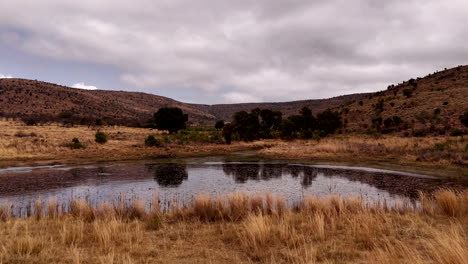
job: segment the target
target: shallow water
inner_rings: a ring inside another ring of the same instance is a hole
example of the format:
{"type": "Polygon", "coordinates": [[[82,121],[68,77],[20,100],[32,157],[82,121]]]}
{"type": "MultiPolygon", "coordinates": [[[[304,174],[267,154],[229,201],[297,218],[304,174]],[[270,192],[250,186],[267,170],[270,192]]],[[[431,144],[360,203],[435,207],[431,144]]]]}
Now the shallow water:
{"type": "Polygon", "coordinates": [[[330,195],[351,196],[359,196],[367,203],[377,202],[391,204],[404,198],[415,199],[418,190],[431,191],[440,187],[454,185],[449,182],[423,175],[359,167],[296,164],[263,160],[230,162],[229,159],[212,161],[188,159],[166,162],[110,163],[97,165],[77,166],[53,166],[10,168],[0,169],[0,204],[12,205],[15,215],[25,215],[28,207],[38,199],[55,199],[66,207],[71,199],[85,199],[96,205],[103,201],[112,203],[120,199],[130,200],[139,199],[146,201],[147,205],[153,200],[154,195],[159,194],[162,209],[169,209],[172,203],[185,204],[191,201],[195,195],[202,194],[221,196],[235,192],[254,194],[267,192],[285,198],[290,206],[306,197],[312,195],[321,197],[330,195]]]}

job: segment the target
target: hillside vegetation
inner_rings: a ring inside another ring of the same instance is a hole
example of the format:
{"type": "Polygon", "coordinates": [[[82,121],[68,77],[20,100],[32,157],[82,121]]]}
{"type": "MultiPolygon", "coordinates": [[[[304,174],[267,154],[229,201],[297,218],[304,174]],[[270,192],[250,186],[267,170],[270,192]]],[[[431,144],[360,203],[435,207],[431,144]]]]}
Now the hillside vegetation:
{"type": "Polygon", "coordinates": [[[218,105],[188,104],[164,97],[145,93],[101,90],[82,90],[34,80],[16,79],[0,79],[0,116],[24,118],[32,117],[45,121],[66,121],[78,124],[93,124],[96,119],[101,119],[110,124],[133,125],[146,123],[159,108],[167,106],[180,108],[187,113],[192,124],[213,124],[217,120],[230,120],[234,113],[243,110],[250,110],[256,108],[269,108],[282,111],[286,115],[297,114],[302,107],[307,106],[315,112],[320,112],[330,107],[337,107],[345,102],[363,98],[365,94],[346,95],[329,99],[311,100],[277,103],[224,104],[218,105]]]}
{"type": "Polygon", "coordinates": [[[394,133],[418,136],[456,133],[464,128],[458,117],[468,110],[468,66],[459,66],[419,78],[411,79],[396,85],[390,85],[386,90],[374,93],[345,95],[328,99],[295,101],[291,102],[271,103],[224,104],[210,105],[184,103],[169,98],[145,93],[101,90],[82,90],[34,80],[14,79],[0,79],[0,117],[32,118],[42,121],[58,121],[75,124],[94,124],[97,119],[102,119],[106,124],[137,125],[145,124],[157,110],[163,107],[178,107],[188,114],[190,125],[214,124],[216,120],[230,121],[235,113],[241,111],[249,111],[256,108],[269,109],[283,112],[283,117],[298,114],[303,107],[307,107],[317,114],[327,109],[338,110],[342,115],[344,126],[342,132],[394,133]]]}
{"type": "Polygon", "coordinates": [[[449,134],[465,129],[458,117],[468,110],[468,66],[461,66],[427,75],[423,78],[415,78],[396,85],[390,85],[386,90],[368,95],[362,100],[350,101],[339,107],[343,117],[345,126],[345,132],[371,132],[398,133],[405,135],[424,136],[430,134],[449,134]]]}

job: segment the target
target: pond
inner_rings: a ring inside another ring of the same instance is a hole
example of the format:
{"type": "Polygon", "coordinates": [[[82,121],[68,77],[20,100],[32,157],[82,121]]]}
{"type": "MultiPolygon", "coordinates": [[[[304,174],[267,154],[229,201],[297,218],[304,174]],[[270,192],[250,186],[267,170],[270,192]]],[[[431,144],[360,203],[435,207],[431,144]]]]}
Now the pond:
{"type": "Polygon", "coordinates": [[[444,180],[422,175],[401,172],[358,167],[299,164],[288,162],[255,159],[240,161],[227,158],[216,158],[214,159],[194,159],[149,161],[72,166],[63,166],[21,167],[0,169],[0,205],[11,206],[15,215],[24,216],[28,207],[38,199],[47,200],[54,199],[66,206],[71,199],[85,199],[96,205],[103,201],[112,203],[122,198],[129,201],[137,199],[145,201],[149,205],[156,193],[159,197],[162,209],[167,210],[174,203],[181,205],[188,203],[197,195],[202,194],[220,196],[236,192],[251,194],[263,194],[267,192],[285,199],[288,205],[293,205],[308,196],[317,196],[321,197],[333,195],[360,197],[367,203],[384,203],[391,204],[402,199],[415,200],[418,190],[430,192],[440,187],[450,187],[456,184],[444,180]]]}

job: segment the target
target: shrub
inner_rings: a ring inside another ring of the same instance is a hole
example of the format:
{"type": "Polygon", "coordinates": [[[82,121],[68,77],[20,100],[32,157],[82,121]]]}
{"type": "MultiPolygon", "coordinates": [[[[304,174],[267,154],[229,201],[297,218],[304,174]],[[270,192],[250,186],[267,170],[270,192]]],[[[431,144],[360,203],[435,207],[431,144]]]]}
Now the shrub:
{"type": "Polygon", "coordinates": [[[466,112],[464,114],[459,116],[459,119],[464,126],[468,127],[468,111],[464,111],[466,112]]]}
{"type": "Polygon", "coordinates": [[[148,135],[150,136],[146,137],[145,141],[145,145],[150,147],[157,146],[155,147],[160,147],[162,145],[162,141],[161,140],[156,138],[152,135],[148,135]]]}
{"type": "Polygon", "coordinates": [[[384,100],[382,99],[378,101],[376,105],[374,105],[375,111],[378,112],[383,112],[384,110],[384,100]]]}
{"type": "Polygon", "coordinates": [[[427,136],[428,132],[426,129],[417,129],[419,130],[414,130],[413,132],[413,136],[416,137],[422,137],[427,136]]]}
{"type": "Polygon", "coordinates": [[[107,142],[107,135],[103,132],[98,131],[97,133],[96,131],[95,137],[95,141],[98,143],[103,144],[107,142]]]}
{"type": "Polygon", "coordinates": [[[77,149],[84,148],[84,145],[80,142],[78,138],[73,138],[72,141],[73,142],[68,145],[71,149],[77,149]]]}
{"type": "Polygon", "coordinates": [[[216,122],[215,127],[217,130],[222,130],[225,125],[224,121],[222,120],[220,120],[216,122]]]}
{"type": "Polygon", "coordinates": [[[465,131],[458,129],[454,129],[450,131],[450,135],[453,136],[463,136],[465,133],[465,131]]]}
{"type": "Polygon", "coordinates": [[[434,149],[439,151],[443,151],[445,149],[446,145],[443,143],[437,143],[434,145],[434,149]]]}
{"type": "Polygon", "coordinates": [[[95,121],[95,125],[98,126],[103,126],[103,121],[100,119],[96,119],[95,121]]]}
{"type": "Polygon", "coordinates": [[[64,111],[60,113],[59,113],[58,117],[62,119],[68,119],[72,117],[73,115],[73,113],[69,111],[64,111]]]}
{"type": "Polygon", "coordinates": [[[38,124],[38,122],[33,118],[25,118],[21,120],[28,126],[34,126],[38,124]]]}
{"type": "Polygon", "coordinates": [[[413,89],[404,89],[403,91],[403,95],[407,97],[408,98],[410,98],[411,97],[413,93],[413,89]]]}
{"type": "Polygon", "coordinates": [[[29,133],[26,133],[22,131],[19,131],[15,133],[14,136],[17,137],[36,137],[37,135],[37,134],[33,132],[29,133]]]}

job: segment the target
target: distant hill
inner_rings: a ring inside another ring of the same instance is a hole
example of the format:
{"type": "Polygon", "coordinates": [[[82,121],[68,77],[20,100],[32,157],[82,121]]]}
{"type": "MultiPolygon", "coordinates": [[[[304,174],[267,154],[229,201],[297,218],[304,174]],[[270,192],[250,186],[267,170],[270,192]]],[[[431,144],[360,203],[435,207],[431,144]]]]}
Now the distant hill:
{"type": "Polygon", "coordinates": [[[38,117],[44,120],[57,121],[69,118],[75,122],[88,123],[101,119],[108,123],[131,125],[146,122],[162,106],[177,106],[189,115],[189,121],[193,124],[212,124],[217,120],[229,121],[235,112],[243,110],[249,111],[255,108],[265,108],[282,111],[285,117],[299,112],[302,107],[307,106],[316,114],[329,108],[341,112],[345,123],[344,131],[360,133],[373,130],[376,122],[380,119],[382,129],[384,120],[397,116],[401,121],[396,132],[403,133],[408,131],[429,130],[433,133],[463,128],[458,118],[463,112],[468,110],[468,66],[460,66],[452,69],[448,69],[428,75],[422,78],[416,78],[391,86],[386,90],[374,93],[345,95],[327,99],[269,103],[221,104],[211,105],[183,103],[169,98],[145,93],[101,90],[82,90],[34,80],[16,79],[0,79],[0,116],[15,117],[38,117]]]}
{"type": "Polygon", "coordinates": [[[85,90],[67,87],[50,83],[33,80],[17,79],[0,79],[0,116],[17,117],[34,117],[51,121],[57,121],[67,117],[81,123],[91,122],[100,118],[108,123],[127,124],[145,123],[160,107],[171,106],[179,107],[188,114],[190,122],[194,124],[211,124],[218,120],[230,120],[235,112],[243,110],[249,111],[255,108],[268,108],[281,111],[286,115],[298,113],[302,107],[306,106],[311,108],[315,113],[320,112],[328,108],[338,107],[342,104],[351,100],[358,100],[364,98],[367,94],[358,94],[341,96],[329,99],[296,101],[292,102],[271,103],[226,104],[214,105],[190,104],[181,102],[165,97],[145,93],[101,90],[85,90]]]}
{"type": "Polygon", "coordinates": [[[395,85],[390,85],[386,90],[367,95],[364,99],[349,102],[335,109],[342,112],[346,126],[345,131],[359,133],[373,130],[380,117],[383,122],[389,118],[398,117],[403,121],[398,127],[399,133],[404,134],[422,135],[427,134],[443,134],[458,129],[464,129],[459,119],[460,115],[468,110],[468,66],[459,66],[454,68],[433,73],[423,77],[414,78],[395,85]]]}

